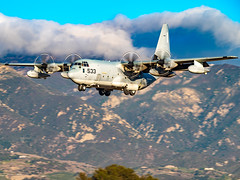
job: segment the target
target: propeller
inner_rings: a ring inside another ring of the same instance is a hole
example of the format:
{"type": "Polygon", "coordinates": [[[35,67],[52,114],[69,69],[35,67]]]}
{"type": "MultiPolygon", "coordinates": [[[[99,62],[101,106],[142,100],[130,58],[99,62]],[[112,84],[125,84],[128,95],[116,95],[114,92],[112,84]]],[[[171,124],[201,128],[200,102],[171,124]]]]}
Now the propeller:
{"type": "Polygon", "coordinates": [[[54,61],[52,57],[53,56],[51,56],[48,54],[42,54],[36,58],[34,63],[35,63],[36,66],[40,65],[51,64],[49,63],[54,63],[54,61]]]}
{"type": "Polygon", "coordinates": [[[128,52],[124,54],[122,58],[123,62],[127,62],[127,66],[126,64],[124,70],[127,71],[136,71],[140,70],[139,67],[140,67],[139,63],[135,63],[139,58],[140,60],[140,56],[137,53],[133,52],[128,52]]]}
{"type": "Polygon", "coordinates": [[[65,62],[73,64],[76,60],[82,59],[81,56],[75,53],[76,54],[71,54],[67,56],[66,57],[64,61],[65,62]]]}
{"type": "Polygon", "coordinates": [[[172,72],[172,69],[176,67],[178,64],[174,62],[174,60],[167,58],[166,58],[162,56],[164,58],[162,58],[159,56],[155,54],[154,54],[151,59],[151,61],[155,61],[157,65],[151,66],[150,72],[149,70],[150,74],[157,76],[170,77],[171,77],[175,75],[176,74],[172,72]]]}
{"type": "Polygon", "coordinates": [[[47,73],[52,73],[56,71],[57,71],[57,70],[54,64],[55,64],[52,56],[51,56],[48,54],[44,53],[42,54],[36,58],[34,62],[34,66],[38,68],[41,71],[43,71],[47,73]]]}
{"type": "Polygon", "coordinates": [[[122,58],[122,61],[127,63],[123,63],[123,70],[125,74],[126,75],[131,79],[133,79],[137,77],[140,72],[146,68],[146,66],[145,68],[140,60],[139,62],[140,57],[137,53],[133,52],[128,52],[124,54],[122,58]]]}
{"type": "Polygon", "coordinates": [[[129,62],[130,63],[132,63],[141,57],[136,53],[134,52],[128,52],[124,54],[122,59],[129,62]]]}
{"type": "Polygon", "coordinates": [[[69,71],[70,68],[73,63],[78,60],[82,59],[81,56],[75,53],[73,54],[71,54],[67,56],[66,57],[64,61],[63,67],[63,71],[69,71]]]}

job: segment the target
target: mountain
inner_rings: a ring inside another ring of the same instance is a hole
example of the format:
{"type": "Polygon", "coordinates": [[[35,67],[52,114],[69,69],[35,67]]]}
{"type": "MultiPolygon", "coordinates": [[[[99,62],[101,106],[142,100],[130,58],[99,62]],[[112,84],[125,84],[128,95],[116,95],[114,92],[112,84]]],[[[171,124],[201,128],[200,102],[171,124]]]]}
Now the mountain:
{"type": "MultiPolygon", "coordinates": [[[[103,165],[115,162],[117,158],[119,162],[129,159],[131,163],[136,164],[141,161],[140,156],[146,154],[151,151],[147,148],[152,143],[140,137],[139,133],[123,119],[119,115],[114,113],[111,109],[104,108],[88,104],[79,97],[67,95],[58,91],[51,91],[43,85],[38,84],[31,79],[25,77],[8,67],[2,67],[0,76],[1,102],[1,139],[3,148],[7,148],[10,150],[28,153],[34,153],[50,157],[82,161],[98,165],[103,165]],[[139,151],[139,155],[132,156],[136,151],[139,151]],[[132,154],[128,153],[132,151],[132,154]]],[[[159,154],[171,154],[171,152],[165,151],[165,147],[155,144],[160,148],[156,148],[159,154]]]]}
{"type": "Polygon", "coordinates": [[[5,150],[40,155],[50,158],[55,158],[65,160],[70,160],[87,163],[99,167],[115,163],[137,168],[145,167],[150,168],[164,167],[170,165],[183,168],[211,168],[231,174],[235,177],[240,177],[239,161],[240,155],[240,134],[239,130],[240,124],[239,102],[240,96],[240,68],[234,65],[213,65],[211,72],[207,75],[195,75],[188,72],[178,72],[174,78],[161,78],[152,85],[133,97],[125,96],[122,92],[114,91],[110,97],[100,97],[96,91],[90,89],[86,92],[75,92],[76,86],[70,80],[61,79],[56,75],[46,80],[34,80],[20,74],[11,68],[0,66],[0,90],[1,94],[0,107],[0,148],[5,150]]]}

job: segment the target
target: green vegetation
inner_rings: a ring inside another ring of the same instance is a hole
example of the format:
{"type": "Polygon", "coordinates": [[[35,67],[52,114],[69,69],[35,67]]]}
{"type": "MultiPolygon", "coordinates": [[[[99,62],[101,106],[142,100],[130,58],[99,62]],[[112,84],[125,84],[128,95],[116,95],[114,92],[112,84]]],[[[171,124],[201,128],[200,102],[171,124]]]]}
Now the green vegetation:
{"type": "Polygon", "coordinates": [[[150,175],[147,175],[139,177],[134,171],[133,169],[127,168],[123,166],[114,164],[109,166],[108,165],[105,169],[99,168],[99,169],[95,171],[92,177],[87,177],[85,173],[79,173],[79,176],[75,179],[78,180],[158,180],[150,175]]]}
{"type": "Polygon", "coordinates": [[[13,159],[17,159],[20,157],[17,155],[10,155],[10,153],[8,152],[3,151],[1,152],[0,150],[0,161],[7,161],[13,159]]]}
{"type": "Polygon", "coordinates": [[[0,147],[4,149],[5,148],[9,148],[11,145],[11,143],[7,141],[3,140],[0,139],[0,147]]]}
{"type": "Polygon", "coordinates": [[[6,180],[8,179],[4,177],[6,176],[0,176],[0,180],[6,180]]]}
{"type": "Polygon", "coordinates": [[[71,173],[64,172],[60,172],[58,173],[52,173],[47,175],[48,178],[52,180],[75,180],[76,178],[75,179],[75,174],[71,173]]]}

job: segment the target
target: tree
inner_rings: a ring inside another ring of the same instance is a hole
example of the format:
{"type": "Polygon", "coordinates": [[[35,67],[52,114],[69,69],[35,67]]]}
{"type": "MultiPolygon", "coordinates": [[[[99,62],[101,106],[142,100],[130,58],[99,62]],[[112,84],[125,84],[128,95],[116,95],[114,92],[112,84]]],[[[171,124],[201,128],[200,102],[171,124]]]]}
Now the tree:
{"type": "Polygon", "coordinates": [[[79,175],[77,178],[77,180],[158,180],[150,175],[147,175],[139,177],[134,171],[133,169],[127,168],[123,166],[114,164],[109,166],[108,166],[105,168],[104,169],[100,168],[96,170],[91,178],[87,177],[85,173],[79,173],[79,175]]]}
{"type": "Polygon", "coordinates": [[[79,173],[79,176],[75,179],[78,180],[91,180],[91,178],[87,177],[86,173],[81,173],[83,172],[79,173]]]}

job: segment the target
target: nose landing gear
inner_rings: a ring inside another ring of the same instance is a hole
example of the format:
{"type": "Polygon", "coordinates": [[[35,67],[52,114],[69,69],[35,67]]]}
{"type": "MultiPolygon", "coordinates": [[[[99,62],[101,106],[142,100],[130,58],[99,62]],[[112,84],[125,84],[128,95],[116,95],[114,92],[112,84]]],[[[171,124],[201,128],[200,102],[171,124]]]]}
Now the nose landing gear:
{"type": "Polygon", "coordinates": [[[81,91],[85,91],[86,90],[86,86],[81,84],[78,86],[78,90],[81,91]]]}

